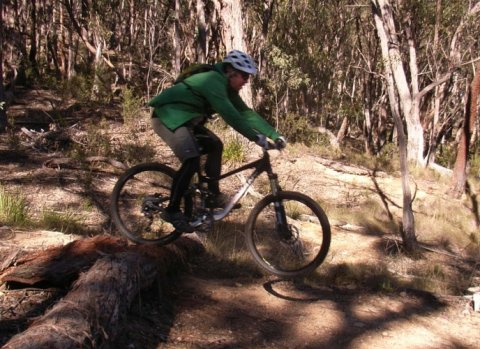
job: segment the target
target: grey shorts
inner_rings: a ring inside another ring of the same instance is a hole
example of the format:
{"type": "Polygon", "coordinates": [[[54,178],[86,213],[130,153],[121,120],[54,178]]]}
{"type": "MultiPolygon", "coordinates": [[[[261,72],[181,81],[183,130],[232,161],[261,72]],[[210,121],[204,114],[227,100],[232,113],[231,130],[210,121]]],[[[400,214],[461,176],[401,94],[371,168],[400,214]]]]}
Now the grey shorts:
{"type": "Polygon", "coordinates": [[[220,163],[223,146],[222,141],[212,132],[203,125],[205,119],[204,117],[200,117],[191,121],[184,126],[182,126],[173,131],[167,128],[157,117],[153,117],[151,122],[154,130],[167,144],[178,158],[182,162],[188,159],[200,156],[202,154],[216,154],[220,163]]]}
{"type": "Polygon", "coordinates": [[[195,138],[191,127],[182,126],[173,131],[169,129],[156,117],[152,117],[151,122],[154,130],[165,142],[179,159],[182,162],[187,159],[199,156],[201,156],[199,146],[195,138]]]}

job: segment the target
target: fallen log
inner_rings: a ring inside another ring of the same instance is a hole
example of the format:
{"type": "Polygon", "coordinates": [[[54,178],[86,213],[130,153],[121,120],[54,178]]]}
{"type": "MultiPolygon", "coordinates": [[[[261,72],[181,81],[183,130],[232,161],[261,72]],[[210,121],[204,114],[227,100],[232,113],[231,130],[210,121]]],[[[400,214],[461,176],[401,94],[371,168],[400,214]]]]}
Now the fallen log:
{"type": "Polygon", "coordinates": [[[30,348],[41,349],[100,348],[107,345],[110,340],[116,336],[121,328],[120,324],[125,317],[132,302],[140,290],[150,286],[154,281],[184,265],[191,254],[196,252],[201,246],[197,241],[187,238],[182,238],[165,247],[147,246],[130,246],[127,251],[103,256],[97,260],[87,272],[81,274],[75,283],[71,291],[42,317],[32,323],[27,330],[13,337],[2,349],[25,349],[30,348]]]}
{"type": "Polygon", "coordinates": [[[149,286],[157,276],[155,260],[132,252],[125,252],[112,256],[107,256],[98,260],[89,271],[81,275],[70,292],[42,317],[36,321],[24,332],[14,337],[5,345],[3,349],[26,348],[64,349],[75,348],[99,348],[103,342],[116,335],[116,329],[119,323],[125,315],[132,301],[140,289],[149,286]]]}
{"type": "Polygon", "coordinates": [[[57,246],[27,254],[17,259],[14,264],[6,268],[0,276],[0,280],[3,282],[17,283],[31,286],[40,283],[47,283],[55,286],[62,287],[69,284],[77,277],[79,273],[86,270],[92,266],[98,258],[106,254],[110,254],[127,251],[128,245],[127,240],[104,235],[86,239],[81,239],[73,241],[64,246],[57,246]]]}

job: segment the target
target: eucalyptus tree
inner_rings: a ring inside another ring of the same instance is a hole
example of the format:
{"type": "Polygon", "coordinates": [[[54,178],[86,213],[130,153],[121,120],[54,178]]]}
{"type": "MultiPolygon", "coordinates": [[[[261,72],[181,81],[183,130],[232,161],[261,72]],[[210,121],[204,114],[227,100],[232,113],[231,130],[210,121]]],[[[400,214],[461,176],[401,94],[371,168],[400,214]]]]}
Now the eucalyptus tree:
{"type": "MultiPolygon", "coordinates": [[[[435,2],[388,0],[371,0],[372,11],[378,37],[381,44],[384,74],[388,89],[390,111],[394,118],[399,139],[403,194],[403,220],[402,235],[406,248],[411,251],[416,243],[415,228],[412,207],[412,197],[409,186],[409,176],[407,158],[413,160],[418,164],[426,164],[429,157],[434,158],[435,140],[445,126],[438,127],[442,105],[448,100],[446,90],[456,86],[456,74],[466,58],[471,59],[473,51],[466,49],[467,54],[462,57],[461,49],[472,47],[472,43],[462,41],[467,26],[473,23],[472,19],[476,17],[480,11],[480,2],[475,4],[462,4],[449,2],[447,6],[439,0],[435,2]],[[425,144],[425,132],[428,125],[431,129],[429,153],[425,144]],[[443,14],[450,10],[459,15],[450,17],[447,23],[442,22],[443,14]],[[407,125],[408,143],[404,137],[403,120],[407,125]],[[425,117],[430,113],[434,116],[425,117]]],[[[444,120],[452,120],[451,115],[443,115],[444,120]]],[[[442,111],[447,114],[447,108],[442,111]]]]}
{"type": "Polygon", "coordinates": [[[395,79],[399,79],[395,75],[396,64],[399,64],[398,57],[395,51],[392,55],[388,54],[390,49],[389,45],[388,36],[393,34],[388,32],[390,28],[382,22],[384,18],[390,19],[391,17],[388,13],[389,8],[375,6],[390,6],[382,2],[384,0],[379,0],[374,4],[373,15],[381,45],[382,55],[384,59],[385,73],[385,78],[387,86],[388,98],[390,109],[394,119],[399,141],[400,164],[402,177],[403,205],[403,209],[402,226],[400,231],[404,245],[407,251],[412,252],[416,249],[417,239],[416,241],[415,223],[412,206],[412,197],[410,187],[409,173],[407,159],[407,142],[399,105],[400,101],[395,88],[395,79]]]}
{"type": "Polygon", "coordinates": [[[6,105],[6,101],[4,88],[3,75],[3,33],[4,29],[3,22],[3,0],[0,0],[0,132],[4,132],[6,128],[7,124],[6,105]]]}
{"type": "MultiPolygon", "coordinates": [[[[441,90],[455,88],[457,81],[457,72],[461,66],[474,58],[476,41],[464,40],[465,34],[472,26],[476,28],[480,11],[480,3],[464,2],[426,2],[418,0],[403,1],[399,0],[371,0],[373,14],[380,20],[376,22],[377,32],[384,31],[385,37],[380,39],[388,42],[388,50],[382,53],[383,60],[390,63],[383,66],[392,74],[402,116],[406,123],[408,136],[408,158],[419,164],[426,164],[428,158],[425,143],[425,125],[430,125],[434,130],[430,136],[431,150],[435,146],[434,142],[442,128],[438,129],[441,104],[446,102],[447,94],[441,90]],[[432,109],[435,117],[432,124],[427,116],[432,109]]],[[[449,120],[449,115],[444,115],[444,120],[449,120]]],[[[445,114],[449,113],[445,108],[445,114]]]]}
{"type": "MultiPolygon", "coordinates": [[[[461,130],[461,134],[452,178],[452,192],[456,197],[460,197],[465,191],[467,176],[467,163],[469,155],[471,137],[475,128],[477,117],[479,104],[478,101],[478,97],[480,93],[480,63],[477,63],[476,70],[473,80],[469,88],[465,110],[465,116],[461,130]]],[[[479,224],[477,218],[477,225],[479,224]]]]}

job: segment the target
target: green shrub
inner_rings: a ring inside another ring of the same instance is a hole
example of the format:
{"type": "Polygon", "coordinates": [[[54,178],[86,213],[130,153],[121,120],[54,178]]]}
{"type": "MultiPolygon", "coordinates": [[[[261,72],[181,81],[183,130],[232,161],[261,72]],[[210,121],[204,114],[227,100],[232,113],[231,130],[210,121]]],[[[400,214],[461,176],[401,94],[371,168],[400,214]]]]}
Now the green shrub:
{"type": "Polygon", "coordinates": [[[25,225],[29,221],[28,216],[28,211],[27,202],[25,198],[19,193],[10,193],[6,191],[4,187],[0,187],[0,219],[3,224],[10,225],[14,225],[18,226],[25,225]]]}
{"type": "Polygon", "coordinates": [[[281,117],[281,120],[279,124],[279,128],[282,134],[291,142],[299,142],[307,144],[305,145],[310,145],[316,142],[318,137],[317,133],[314,128],[309,122],[307,117],[294,113],[289,113],[281,117]]]}
{"type": "Polygon", "coordinates": [[[223,158],[224,162],[226,162],[241,163],[245,158],[245,152],[242,144],[239,140],[235,139],[231,139],[230,141],[226,142],[225,147],[224,145],[223,158]]]}
{"type": "Polygon", "coordinates": [[[387,143],[380,151],[375,160],[375,168],[382,170],[386,172],[392,172],[399,168],[399,162],[400,158],[398,146],[394,143],[387,143]]]}
{"type": "Polygon", "coordinates": [[[57,87],[59,91],[63,96],[67,97],[74,98],[82,102],[87,102],[91,100],[91,93],[92,89],[93,81],[92,77],[88,75],[82,75],[78,74],[80,75],[75,75],[71,78],[62,82],[57,87]]]}
{"type": "Polygon", "coordinates": [[[86,131],[81,142],[83,144],[75,144],[72,150],[71,156],[80,160],[85,157],[92,156],[108,156],[112,155],[113,151],[111,144],[110,138],[107,132],[108,128],[105,120],[101,120],[100,123],[92,122],[86,125],[86,131]]]}
{"type": "Polygon", "coordinates": [[[477,151],[473,152],[472,158],[470,160],[470,169],[469,171],[471,175],[476,177],[479,178],[480,178],[480,154],[478,149],[477,151]]]}
{"type": "Polygon", "coordinates": [[[122,110],[122,114],[124,122],[127,126],[134,126],[135,122],[138,117],[142,112],[142,108],[144,105],[143,98],[135,96],[134,91],[126,87],[123,91],[122,110]]]}
{"type": "Polygon", "coordinates": [[[439,151],[437,151],[436,156],[436,163],[447,168],[452,168],[455,162],[457,150],[457,146],[454,144],[445,144],[440,147],[439,151]]]}
{"type": "Polygon", "coordinates": [[[68,234],[79,233],[83,230],[83,218],[78,216],[77,214],[71,211],[60,212],[51,210],[43,210],[40,223],[41,226],[47,229],[58,231],[68,234]]]}

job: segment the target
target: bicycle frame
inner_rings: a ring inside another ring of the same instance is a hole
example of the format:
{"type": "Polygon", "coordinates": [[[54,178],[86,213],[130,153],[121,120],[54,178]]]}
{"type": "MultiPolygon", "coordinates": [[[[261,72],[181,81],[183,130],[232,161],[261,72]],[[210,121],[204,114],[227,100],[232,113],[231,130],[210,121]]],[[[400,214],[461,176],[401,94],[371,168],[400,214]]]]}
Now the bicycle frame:
{"type": "MultiPolygon", "coordinates": [[[[259,159],[223,174],[216,178],[212,178],[199,174],[199,183],[207,183],[213,181],[219,181],[233,175],[251,168],[254,170],[247,179],[245,183],[236,193],[222,210],[213,213],[212,217],[214,221],[218,221],[224,218],[230,213],[234,206],[246,193],[258,176],[264,172],[267,173],[270,183],[272,194],[275,195],[281,190],[278,180],[278,176],[273,171],[270,160],[270,156],[267,150],[263,149],[263,157],[259,159]]],[[[208,217],[207,215],[203,215],[190,223],[192,226],[197,227],[203,224],[208,217]]]]}

